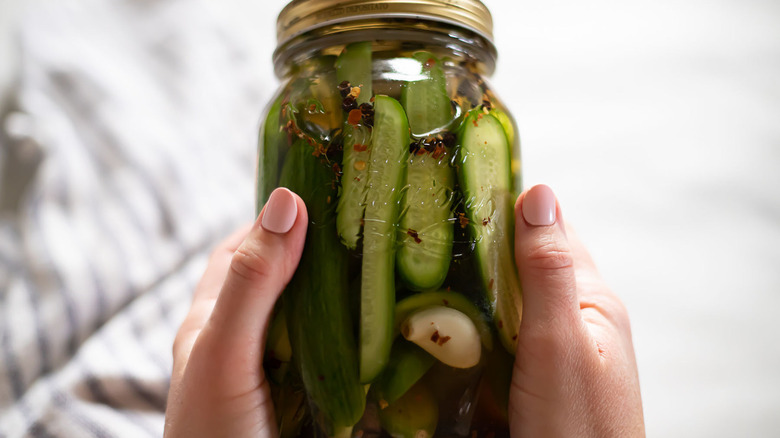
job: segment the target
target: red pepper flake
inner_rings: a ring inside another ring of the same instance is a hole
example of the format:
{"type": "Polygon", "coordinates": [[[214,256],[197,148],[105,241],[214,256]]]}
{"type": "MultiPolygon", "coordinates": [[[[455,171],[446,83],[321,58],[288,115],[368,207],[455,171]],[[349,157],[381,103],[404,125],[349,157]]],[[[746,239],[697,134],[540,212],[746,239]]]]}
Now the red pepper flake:
{"type": "Polygon", "coordinates": [[[465,229],[469,223],[469,219],[465,216],[465,213],[458,213],[458,220],[459,224],[462,229],[465,229]]]}
{"type": "Polygon", "coordinates": [[[407,235],[411,236],[415,241],[415,243],[419,243],[418,244],[422,242],[422,240],[420,239],[417,231],[410,228],[407,232],[407,235]]]}
{"type": "Polygon", "coordinates": [[[308,109],[310,112],[314,112],[316,109],[316,105],[313,103],[309,105],[308,109]]]}
{"type": "Polygon", "coordinates": [[[309,143],[314,147],[314,149],[312,153],[313,156],[318,157],[327,153],[327,149],[322,145],[315,142],[314,144],[309,143]]]}
{"type": "Polygon", "coordinates": [[[478,127],[478,121],[482,119],[482,117],[483,117],[481,113],[478,113],[477,116],[472,122],[475,127],[478,127]]]}
{"type": "Polygon", "coordinates": [[[447,299],[443,299],[442,301],[445,306],[448,306],[449,305],[449,301],[447,299]]]}
{"type": "Polygon", "coordinates": [[[324,381],[325,379],[326,378],[322,375],[318,375],[318,380],[320,381],[324,381]]]}
{"type": "Polygon", "coordinates": [[[353,149],[358,152],[362,152],[367,150],[367,145],[358,143],[356,143],[355,145],[354,143],[353,149]]]}
{"type": "Polygon", "coordinates": [[[452,338],[449,336],[442,336],[444,337],[440,337],[437,343],[440,347],[441,346],[450,340],[452,338]]]}
{"type": "Polygon", "coordinates": [[[359,109],[353,109],[349,111],[348,119],[348,123],[354,126],[356,126],[360,121],[362,117],[362,111],[359,109]]]}
{"type": "Polygon", "coordinates": [[[483,218],[482,223],[483,226],[487,226],[491,221],[490,217],[485,217],[487,218],[483,218]]]}
{"type": "Polygon", "coordinates": [[[424,63],[424,67],[427,69],[429,69],[435,65],[436,61],[435,59],[431,58],[430,58],[424,63]]]}
{"type": "Polygon", "coordinates": [[[501,329],[503,328],[503,322],[504,321],[500,320],[498,322],[498,328],[501,329]]]}
{"type": "Polygon", "coordinates": [[[489,280],[488,289],[492,290],[494,283],[494,279],[492,278],[489,280]]]}
{"type": "Polygon", "coordinates": [[[439,159],[446,151],[445,147],[440,144],[435,147],[435,148],[431,156],[435,159],[439,159]]]}
{"type": "Polygon", "coordinates": [[[438,330],[436,330],[432,335],[430,339],[431,339],[432,342],[437,343],[440,337],[438,330]]]}

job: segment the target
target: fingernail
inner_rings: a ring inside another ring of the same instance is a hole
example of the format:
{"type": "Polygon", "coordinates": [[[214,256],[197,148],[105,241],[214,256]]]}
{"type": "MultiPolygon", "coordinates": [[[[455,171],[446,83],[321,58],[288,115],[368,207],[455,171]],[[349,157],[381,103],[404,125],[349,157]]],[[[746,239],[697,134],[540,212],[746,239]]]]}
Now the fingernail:
{"type": "Polygon", "coordinates": [[[538,185],[531,188],[526,194],[522,202],[522,214],[525,220],[529,225],[536,226],[548,226],[554,224],[556,220],[556,199],[552,190],[547,185],[538,185]]]}
{"type": "Polygon", "coordinates": [[[266,205],[261,222],[261,226],[266,230],[274,233],[281,234],[287,233],[292,227],[297,217],[297,203],[295,197],[291,191],[285,188],[277,188],[271,194],[266,205]]]}

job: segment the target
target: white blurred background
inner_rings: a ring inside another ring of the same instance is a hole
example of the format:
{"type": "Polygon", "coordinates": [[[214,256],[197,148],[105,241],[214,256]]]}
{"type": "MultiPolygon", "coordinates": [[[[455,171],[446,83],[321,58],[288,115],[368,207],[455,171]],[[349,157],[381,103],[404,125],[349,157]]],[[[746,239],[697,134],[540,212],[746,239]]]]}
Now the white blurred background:
{"type": "MultiPolygon", "coordinates": [[[[543,1],[484,0],[493,13],[500,62],[492,83],[513,111],[520,128],[525,186],[546,182],[557,192],[566,218],[573,223],[590,248],[606,279],[627,303],[632,320],[649,437],[780,437],[780,148],[780,2],[769,0],[543,1]]],[[[194,4],[218,12],[252,50],[246,63],[257,78],[257,114],[236,114],[236,118],[254,121],[274,88],[270,58],[274,45],[276,16],[285,2],[280,0],[227,0],[194,4]]],[[[5,96],[12,91],[19,63],[15,33],[26,9],[58,0],[0,0],[0,85],[5,96]]],[[[254,152],[253,126],[246,126],[246,151],[254,152]]]]}

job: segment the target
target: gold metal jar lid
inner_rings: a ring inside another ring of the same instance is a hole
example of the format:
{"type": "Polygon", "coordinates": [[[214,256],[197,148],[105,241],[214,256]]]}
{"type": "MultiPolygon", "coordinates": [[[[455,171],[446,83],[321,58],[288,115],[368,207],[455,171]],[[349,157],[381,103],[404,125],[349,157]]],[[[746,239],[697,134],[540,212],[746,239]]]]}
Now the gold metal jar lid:
{"type": "Polygon", "coordinates": [[[447,23],[467,29],[481,36],[491,43],[493,38],[493,25],[490,13],[486,6],[479,0],[293,0],[281,12],[277,21],[277,42],[279,48],[293,38],[309,31],[335,24],[371,18],[407,18],[447,23]]]}

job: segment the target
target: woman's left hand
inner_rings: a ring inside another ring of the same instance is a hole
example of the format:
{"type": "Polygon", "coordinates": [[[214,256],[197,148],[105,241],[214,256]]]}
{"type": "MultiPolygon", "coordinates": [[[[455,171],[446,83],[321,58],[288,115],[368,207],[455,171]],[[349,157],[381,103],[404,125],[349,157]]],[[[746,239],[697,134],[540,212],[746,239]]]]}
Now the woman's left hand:
{"type": "Polygon", "coordinates": [[[281,188],[274,191],[254,225],[242,228],[227,239],[214,251],[204,274],[196,289],[190,311],[176,336],[173,347],[174,362],[166,416],[165,437],[273,437],[278,434],[269,388],[262,366],[265,337],[274,304],[296,269],[303,249],[308,219],[305,204],[298,196],[286,189],[281,188]]]}

